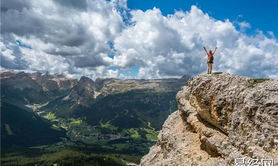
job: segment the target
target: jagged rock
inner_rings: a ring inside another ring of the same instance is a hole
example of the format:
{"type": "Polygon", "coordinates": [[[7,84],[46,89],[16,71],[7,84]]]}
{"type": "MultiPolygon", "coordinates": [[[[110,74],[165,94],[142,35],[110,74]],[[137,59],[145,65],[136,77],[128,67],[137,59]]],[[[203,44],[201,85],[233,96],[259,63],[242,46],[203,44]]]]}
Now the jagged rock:
{"type": "Polygon", "coordinates": [[[23,72],[16,73],[7,71],[5,72],[0,73],[1,86],[6,88],[7,89],[15,89],[20,90],[29,89],[33,89],[38,92],[39,91],[43,90],[42,89],[29,75],[23,72]]]}
{"type": "Polygon", "coordinates": [[[74,101],[81,105],[86,106],[87,106],[93,101],[95,97],[96,85],[94,81],[87,77],[83,76],[82,76],[76,85],[72,88],[70,92],[67,96],[62,99],[65,100],[69,100],[74,101]]]}
{"type": "Polygon", "coordinates": [[[42,87],[44,91],[53,91],[64,90],[68,90],[70,89],[77,84],[77,80],[76,79],[72,79],[65,77],[67,76],[59,75],[49,75],[48,73],[44,74],[37,72],[33,73],[30,73],[29,76],[38,83],[42,87]]]}
{"type": "Polygon", "coordinates": [[[234,165],[235,158],[245,158],[246,166],[249,159],[259,159],[259,164],[261,159],[274,159],[274,165],[278,165],[278,80],[256,79],[222,73],[209,75],[205,74],[194,77],[188,82],[188,86],[183,87],[178,93],[176,97],[178,105],[178,110],[169,116],[159,134],[157,143],[150,150],[148,154],[141,159],[140,165],[145,166],[153,165],[154,166],[171,165],[175,166],[200,165],[213,165],[217,166],[234,165]]]}

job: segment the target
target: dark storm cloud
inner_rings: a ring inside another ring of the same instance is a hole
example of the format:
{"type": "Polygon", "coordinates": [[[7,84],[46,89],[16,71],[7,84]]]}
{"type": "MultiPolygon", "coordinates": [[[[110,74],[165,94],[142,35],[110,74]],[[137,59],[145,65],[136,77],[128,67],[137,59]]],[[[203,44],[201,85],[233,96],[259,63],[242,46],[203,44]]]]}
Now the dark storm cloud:
{"type": "Polygon", "coordinates": [[[108,64],[107,62],[103,61],[101,57],[93,56],[83,56],[85,57],[81,57],[75,58],[74,63],[75,61],[75,66],[78,67],[82,68],[91,67],[103,66],[107,66],[108,64]]]}
{"type": "Polygon", "coordinates": [[[45,50],[44,51],[49,54],[55,55],[68,56],[73,56],[80,55],[82,54],[80,49],[76,48],[66,47],[62,47],[58,49],[57,48],[53,48],[45,50]]]}
{"type": "Polygon", "coordinates": [[[79,46],[83,44],[88,40],[87,27],[81,26],[83,25],[73,24],[71,22],[64,20],[51,20],[37,15],[37,14],[30,10],[19,11],[15,10],[9,10],[6,12],[2,13],[1,17],[2,17],[1,29],[3,34],[9,34],[13,33],[20,36],[25,36],[32,35],[36,36],[45,42],[49,42],[60,45],[75,46],[79,46]]]}
{"type": "Polygon", "coordinates": [[[0,57],[1,61],[0,63],[2,68],[3,67],[9,69],[13,68],[11,69],[22,70],[26,69],[29,67],[26,65],[26,61],[25,63],[21,63],[23,62],[17,59],[13,61],[12,61],[4,56],[0,53],[0,57]]]}
{"type": "Polygon", "coordinates": [[[119,13],[115,10],[117,3],[103,0],[90,0],[88,5],[86,0],[6,0],[2,2],[1,10],[1,39],[0,37],[1,51],[1,67],[9,69],[24,69],[44,71],[45,70],[54,73],[58,73],[65,72],[71,74],[77,73],[82,75],[86,72],[94,73],[96,69],[100,74],[104,74],[103,67],[108,65],[112,61],[106,56],[114,51],[109,46],[108,41],[113,40],[118,33],[122,29],[123,25],[122,19],[119,13]],[[16,44],[17,40],[23,45],[31,46],[29,50],[16,44]],[[6,49],[5,54],[2,54],[3,49],[6,49]]]}
{"type": "Polygon", "coordinates": [[[76,47],[80,46],[93,39],[94,38],[88,38],[89,35],[87,31],[87,27],[81,25],[75,24],[77,25],[72,25],[72,23],[63,21],[64,22],[58,21],[53,22],[49,23],[48,27],[48,32],[44,32],[51,35],[44,37],[46,41],[49,41],[56,44],[59,44],[67,46],[72,46],[72,47],[76,46],[76,47]],[[56,28],[52,30],[51,27],[55,27],[56,28]]]}
{"type": "Polygon", "coordinates": [[[9,33],[7,34],[13,33],[21,36],[33,34],[43,34],[43,33],[45,30],[45,24],[44,20],[43,20],[32,12],[33,11],[27,10],[20,11],[16,10],[6,10],[8,11],[2,13],[1,16],[1,28],[2,32],[0,32],[4,34],[9,33]]]}
{"type": "Polygon", "coordinates": [[[55,2],[62,6],[67,7],[76,8],[82,10],[86,9],[87,7],[87,0],[55,0],[55,2]]]}
{"type": "Polygon", "coordinates": [[[30,7],[30,1],[28,0],[2,0],[1,3],[1,12],[5,12],[9,10],[15,10],[22,11],[24,8],[29,9],[30,7]]]}

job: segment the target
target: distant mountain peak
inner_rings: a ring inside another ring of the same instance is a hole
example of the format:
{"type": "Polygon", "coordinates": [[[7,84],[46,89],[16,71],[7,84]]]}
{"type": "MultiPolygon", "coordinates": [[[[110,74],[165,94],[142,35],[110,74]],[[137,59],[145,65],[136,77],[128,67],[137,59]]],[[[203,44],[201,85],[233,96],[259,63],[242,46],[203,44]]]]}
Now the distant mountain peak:
{"type": "Polygon", "coordinates": [[[86,76],[82,76],[79,81],[84,82],[86,81],[91,82],[95,82],[93,80],[86,76]]]}

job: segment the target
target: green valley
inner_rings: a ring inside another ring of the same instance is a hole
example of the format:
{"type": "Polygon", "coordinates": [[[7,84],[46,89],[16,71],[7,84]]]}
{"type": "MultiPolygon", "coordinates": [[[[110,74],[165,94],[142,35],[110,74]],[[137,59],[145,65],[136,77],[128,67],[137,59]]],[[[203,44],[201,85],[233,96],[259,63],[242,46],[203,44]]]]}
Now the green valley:
{"type": "Polygon", "coordinates": [[[139,162],[141,157],[148,152],[150,146],[154,144],[157,138],[158,132],[161,128],[163,123],[170,113],[176,110],[175,94],[179,90],[181,86],[185,85],[189,77],[184,77],[180,79],[128,80],[108,79],[98,79],[94,81],[86,77],[81,77],[80,80],[70,79],[63,76],[55,76],[38,73],[26,73],[4,72],[1,76],[1,97],[1,163],[4,165],[77,165],[125,165],[139,162]]]}

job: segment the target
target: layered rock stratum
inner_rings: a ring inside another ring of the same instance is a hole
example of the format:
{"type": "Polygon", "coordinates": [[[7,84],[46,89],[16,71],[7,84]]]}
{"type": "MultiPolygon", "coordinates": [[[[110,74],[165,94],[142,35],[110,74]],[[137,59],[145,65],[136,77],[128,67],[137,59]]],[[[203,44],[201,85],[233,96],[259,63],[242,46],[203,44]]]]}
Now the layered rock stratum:
{"type": "Polygon", "coordinates": [[[278,80],[248,78],[224,73],[218,73],[210,75],[204,74],[195,77],[188,81],[188,86],[183,86],[176,96],[178,106],[178,110],[170,115],[164,124],[162,129],[159,134],[157,143],[150,150],[141,160],[140,166],[200,166],[218,166],[235,165],[239,164],[244,165],[263,165],[267,162],[271,162],[276,166],[278,165],[278,80]]]}

